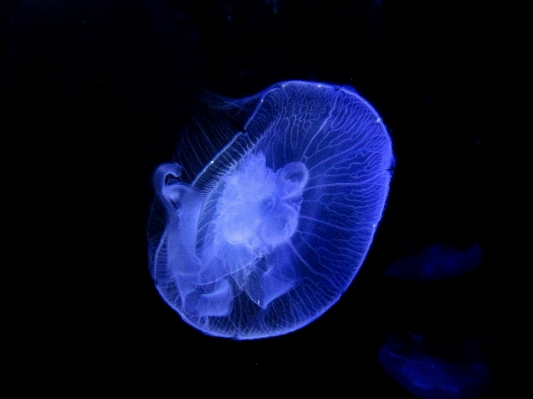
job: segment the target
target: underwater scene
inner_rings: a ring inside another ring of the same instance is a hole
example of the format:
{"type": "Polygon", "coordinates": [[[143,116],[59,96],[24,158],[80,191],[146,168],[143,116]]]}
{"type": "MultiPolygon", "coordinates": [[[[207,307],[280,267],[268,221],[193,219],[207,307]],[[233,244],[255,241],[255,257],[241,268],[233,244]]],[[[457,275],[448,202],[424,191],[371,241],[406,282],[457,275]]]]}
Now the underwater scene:
{"type": "MultiPolygon", "coordinates": [[[[178,396],[183,383],[199,383],[198,392],[212,391],[218,378],[239,392],[320,393],[367,398],[475,399],[522,397],[525,326],[528,315],[526,279],[520,271],[529,258],[520,256],[517,234],[525,217],[521,193],[525,143],[520,136],[525,129],[518,97],[523,89],[520,10],[464,3],[382,0],[187,0],[69,1],[26,1],[4,4],[4,105],[6,129],[15,142],[8,155],[15,175],[14,208],[20,217],[12,229],[17,260],[14,269],[26,288],[16,303],[14,330],[24,361],[12,371],[26,375],[61,372],[77,385],[135,387],[135,381],[172,383],[178,396]]],[[[43,389],[62,386],[47,378],[43,389]]]]}

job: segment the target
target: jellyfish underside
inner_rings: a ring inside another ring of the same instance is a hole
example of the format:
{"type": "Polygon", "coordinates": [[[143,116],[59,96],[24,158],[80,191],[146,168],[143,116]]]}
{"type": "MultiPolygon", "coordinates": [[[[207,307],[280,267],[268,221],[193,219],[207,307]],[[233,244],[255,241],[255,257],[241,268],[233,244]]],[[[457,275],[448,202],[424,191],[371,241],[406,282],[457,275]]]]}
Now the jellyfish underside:
{"type": "Polygon", "coordinates": [[[308,324],[335,303],[354,277],[363,261],[382,213],[389,186],[392,155],[390,140],[383,124],[371,106],[351,90],[305,82],[285,82],[236,104],[240,111],[247,107],[252,111],[243,120],[242,132],[227,133],[223,140],[226,144],[190,182],[182,177],[184,166],[174,163],[161,165],[155,172],[153,182],[158,199],[151,218],[165,221],[152,230],[151,273],[162,296],[188,323],[207,334],[240,339],[252,339],[284,334],[308,324]]]}
{"type": "MultiPolygon", "coordinates": [[[[182,208],[170,209],[181,221],[180,227],[168,231],[167,241],[182,249],[171,262],[179,266],[174,269],[174,275],[184,307],[184,312],[192,316],[227,316],[232,310],[232,288],[228,278],[255,303],[264,309],[274,299],[291,289],[297,282],[299,276],[286,252],[290,251],[288,241],[296,229],[303,191],[309,175],[305,166],[302,162],[291,162],[275,173],[265,165],[265,156],[261,153],[244,158],[239,168],[222,179],[222,194],[216,206],[216,218],[213,222],[201,254],[196,257],[194,235],[200,211],[205,201],[194,188],[177,183],[163,188],[163,199],[169,208],[179,201],[182,208]],[[266,261],[265,256],[275,254],[275,263],[266,261]]],[[[170,165],[162,165],[159,169],[168,170],[170,165]]],[[[160,178],[166,178],[165,173],[159,173],[160,178]]]]}

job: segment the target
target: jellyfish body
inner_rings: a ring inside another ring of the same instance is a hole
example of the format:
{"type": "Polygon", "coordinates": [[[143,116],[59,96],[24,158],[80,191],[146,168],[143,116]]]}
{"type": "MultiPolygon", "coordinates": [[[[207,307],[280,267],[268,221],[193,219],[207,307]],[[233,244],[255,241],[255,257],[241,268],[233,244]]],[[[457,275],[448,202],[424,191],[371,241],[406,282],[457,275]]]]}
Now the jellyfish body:
{"type": "Polygon", "coordinates": [[[428,281],[445,279],[464,274],[474,269],[481,261],[483,253],[481,247],[477,243],[462,251],[457,250],[452,246],[439,244],[430,246],[419,253],[393,262],[387,269],[385,274],[408,280],[424,280],[428,281]]]}
{"type": "Polygon", "coordinates": [[[425,399],[472,399],[478,396],[487,389],[490,379],[490,370],[487,363],[468,342],[464,342],[461,347],[450,350],[449,345],[431,345],[422,337],[413,334],[408,338],[389,337],[388,341],[380,350],[378,354],[378,360],[383,370],[406,389],[418,397],[425,399]]]}
{"type": "Polygon", "coordinates": [[[191,325],[207,334],[238,339],[253,339],[285,334],[304,326],[317,318],[336,302],[356,275],[370,246],[377,225],[381,218],[388,192],[393,158],[390,138],[384,125],[374,109],[351,89],[315,83],[292,81],[273,86],[255,96],[239,101],[227,101],[223,108],[247,112],[239,131],[229,132],[222,138],[223,146],[190,182],[182,181],[182,165],[162,164],[154,174],[154,186],[159,200],[151,216],[153,220],[166,222],[151,223],[150,235],[157,243],[150,252],[150,270],[159,291],[164,299],[191,325]]]}

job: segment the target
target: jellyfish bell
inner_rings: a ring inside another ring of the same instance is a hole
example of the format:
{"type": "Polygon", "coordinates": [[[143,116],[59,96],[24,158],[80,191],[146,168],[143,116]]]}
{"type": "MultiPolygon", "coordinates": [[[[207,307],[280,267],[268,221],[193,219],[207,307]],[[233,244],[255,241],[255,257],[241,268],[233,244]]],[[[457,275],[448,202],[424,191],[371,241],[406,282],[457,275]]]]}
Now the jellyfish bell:
{"type": "Polygon", "coordinates": [[[363,262],[382,214],[388,192],[393,160],[391,141],[383,122],[374,109],[352,89],[317,83],[293,81],[275,85],[254,96],[239,100],[219,100],[211,104],[218,119],[223,122],[208,140],[204,135],[188,142],[198,162],[164,164],[158,167],[153,178],[156,197],[149,224],[150,252],[150,270],[158,290],[167,303],[188,323],[206,334],[237,339],[255,339],[285,334],[309,324],[334,304],[350,284],[363,262]]]}

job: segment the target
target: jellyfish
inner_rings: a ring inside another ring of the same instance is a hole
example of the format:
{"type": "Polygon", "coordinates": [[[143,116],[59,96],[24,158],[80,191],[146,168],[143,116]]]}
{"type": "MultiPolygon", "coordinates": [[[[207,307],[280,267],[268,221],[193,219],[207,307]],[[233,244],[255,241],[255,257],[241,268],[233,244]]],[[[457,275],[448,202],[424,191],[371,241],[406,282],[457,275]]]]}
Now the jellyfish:
{"type": "Polygon", "coordinates": [[[154,171],[153,181],[156,197],[149,221],[150,271],[160,295],[187,323],[206,334],[240,340],[271,337],[289,333],[309,324],[336,303],[358,272],[368,251],[385,206],[394,158],[390,138],[382,120],[372,106],[351,88],[299,81],[289,81],[272,86],[256,95],[240,100],[220,99],[212,108],[233,116],[229,118],[216,118],[220,123],[232,119],[230,124],[216,127],[216,137],[197,136],[196,148],[190,148],[202,165],[195,168],[195,161],[162,164],[154,171]]]}
{"type": "Polygon", "coordinates": [[[480,344],[474,339],[466,339],[461,342],[431,343],[423,337],[415,334],[403,337],[398,336],[391,336],[378,353],[378,360],[383,370],[392,378],[406,389],[418,397],[425,399],[472,399],[483,393],[487,388],[490,381],[490,369],[487,363],[482,357],[479,350],[480,344]]]}
{"type": "Polygon", "coordinates": [[[440,280],[464,274],[476,268],[481,261],[483,253],[479,244],[476,243],[466,249],[461,251],[455,249],[454,245],[448,245],[438,244],[430,246],[419,253],[393,262],[387,269],[386,274],[394,276],[401,279],[414,280],[440,280]]]}

